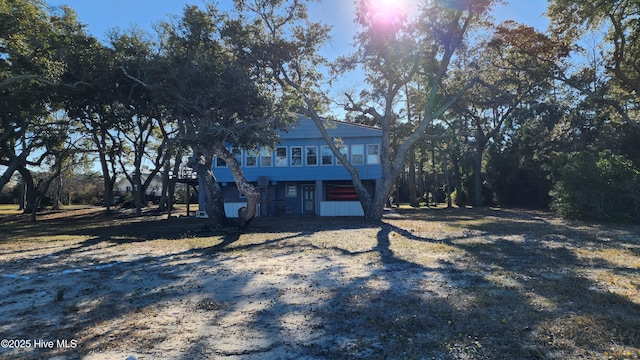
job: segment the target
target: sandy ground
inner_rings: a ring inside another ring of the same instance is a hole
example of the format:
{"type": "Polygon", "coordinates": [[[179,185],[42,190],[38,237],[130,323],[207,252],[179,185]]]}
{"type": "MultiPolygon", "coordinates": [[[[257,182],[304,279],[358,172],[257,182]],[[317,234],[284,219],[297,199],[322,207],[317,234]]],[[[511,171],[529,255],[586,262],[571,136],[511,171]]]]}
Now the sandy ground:
{"type": "MultiPolygon", "coordinates": [[[[28,244],[21,248],[3,251],[0,281],[0,307],[5,315],[0,328],[3,338],[23,340],[17,349],[0,351],[1,356],[9,358],[35,358],[54,356],[58,359],[124,359],[134,355],[137,359],[268,358],[307,358],[305,347],[346,348],[353,339],[332,334],[322,318],[336,306],[336,292],[343,298],[362,292],[366,288],[380,288],[392,283],[404,283],[409,275],[420,279],[424,274],[403,272],[391,273],[374,262],[361,263],[339,252],[314,249],[305,239],[312,235],[304,232],[279,233],[277,238],[269,239],[268,251],[255,251],[251,235],[245,235],[224,251],[217,251],[221,244],[219,236],[204,239],[205,250],[184,249],[184,240],[135,242],[125,238],[96,241],[88,237],[71,241],[47,242],[45,246],[28,244]]],[[[346,234],[337,230],[335,241],[346,234]]],[[[375,230],[369,231],[375,239],[375,230]]]]}
{"type": "MultiPolygon", "coordinates": [[[[527,234],[492,236],[483,230],[438,228],[437,224],[410,223],[381,226],[349,221],[336,225],[315,221],[277,226],[258,221],[249,234],[231,232],[219,234],[200,229],[201,223],[181,224],[177,221],[139,222],[134,233],[104,225],[85,231],[55,231],[41,240],[0,245],[0,338],[11,340],[0,348],[0,358],[7,359],[253,359],[400,358],[492,358],[500,349],[482,352],[486,326],[456,327],[456,323],[473,317],[480,293],[502,303],[499,311],[490,316],[480,311],[478,315],[507,330],[485,346],[506,340],[505,346],[534,347],[542,339],[545,328],[526,319],[518,320],[522,299],[512,294],[529,294],[526,310],[537,316],[558,306],[553,298],[541,292],[517,289],[534,283],[529,272],[514,273],[498,262],[486,261],[472,269],[452,264],[468,257],[467,244],[510,242],[520,247],[528,241],[527,234]],[[405,246],[406,241],[429,238],[417,247],[405,246]]],[[[632,320],[640,319],[640,278],[626,289],[632,320]]],[[[613,234],[628,240],[638,262],[640,243],[632,231],[613,234]]],[[[637,358],[639,344],[623,339],[619,350],[637,358]]],[[[563,276],[568,260],[559,259],[560,267],[546,274],[552,282],[563,276]]],[[[584,287],[597,293],[603,291],[595,280],[584,287]]],[[[524,350],[514,353],[535,359],[535,350],[524,350]]],[[[548,241],[559,235],[545,234],[548,241]]],[[[603,355],[600,349],[587,349],[603,355]]]]}

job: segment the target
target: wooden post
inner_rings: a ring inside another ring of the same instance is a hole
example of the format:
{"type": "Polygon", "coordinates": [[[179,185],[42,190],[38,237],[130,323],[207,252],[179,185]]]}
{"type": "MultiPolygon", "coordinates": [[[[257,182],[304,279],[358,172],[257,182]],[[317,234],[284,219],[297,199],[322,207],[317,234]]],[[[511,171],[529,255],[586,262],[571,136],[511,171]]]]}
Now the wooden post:
{"type": "Polygon", "coordinates": [[[187,183],[186,189],[187,187],[187,195],[186,193],[187,199],[187,217],[191,216],[190,215],[190,196],[191,198],[190,191],[190,185],[187,181],[186,185],[187,183]]]}

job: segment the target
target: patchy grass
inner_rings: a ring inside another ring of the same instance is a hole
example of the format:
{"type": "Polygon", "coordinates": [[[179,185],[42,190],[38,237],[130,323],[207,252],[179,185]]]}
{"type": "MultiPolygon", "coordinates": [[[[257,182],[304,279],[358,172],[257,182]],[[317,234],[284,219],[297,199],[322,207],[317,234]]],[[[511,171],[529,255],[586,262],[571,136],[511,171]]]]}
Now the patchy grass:
{"type": "Polygon", "coordinates": [[[5,215],[14,215],[21,214],[23,210],[18,210],[18,206],[13,204],[0,204],[0,216],[5,215]]]}
{"type": "Polygon", "coordinates": [[[379,224],[346,218],[329,219],[298,217],[256,219],[249,231],[242,234],[231,228],[212,232],[200,218],[173,218],[151,213],[141,218],[131,218],[128,212],[106,217],[98,210],[86,209],[48,215],[35,225],[14,214],[0,215],[0,313],[0,338],[76,339],[79,346],[73,349],[0,349],[0,357],[27,359],[60,356],[70,359],[126,358],[130,354],[157,359],[241,358],[422,359],[640,359],[640,226],[628,225],[600,225],[562,221],[542,212],[487,209],[418,209],[402,208],[379,224]]]}

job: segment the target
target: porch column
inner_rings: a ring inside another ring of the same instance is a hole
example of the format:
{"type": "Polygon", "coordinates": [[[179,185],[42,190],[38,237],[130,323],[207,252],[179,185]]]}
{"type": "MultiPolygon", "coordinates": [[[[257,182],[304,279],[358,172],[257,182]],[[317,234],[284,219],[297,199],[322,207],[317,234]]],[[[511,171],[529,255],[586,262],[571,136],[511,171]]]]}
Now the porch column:
{"type": "Polygon", "coordinates": [[[320,216],[320,202],[325,200],[323,196],[324,196],[323,185],[323,181],[321,180],[316,180],[315,189],[315,212],[316,216],[320,216]]]}

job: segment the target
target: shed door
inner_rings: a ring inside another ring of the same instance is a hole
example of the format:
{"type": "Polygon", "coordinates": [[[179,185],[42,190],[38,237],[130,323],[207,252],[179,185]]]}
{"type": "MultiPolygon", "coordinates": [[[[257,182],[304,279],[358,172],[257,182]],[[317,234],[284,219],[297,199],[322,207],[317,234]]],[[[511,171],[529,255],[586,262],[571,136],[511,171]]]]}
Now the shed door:
{"type": "Polygon", "coordinates": [[[315,214],[315,186],[311,185],[304,185],[303,188],[303,214],[315,214]]]}

